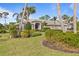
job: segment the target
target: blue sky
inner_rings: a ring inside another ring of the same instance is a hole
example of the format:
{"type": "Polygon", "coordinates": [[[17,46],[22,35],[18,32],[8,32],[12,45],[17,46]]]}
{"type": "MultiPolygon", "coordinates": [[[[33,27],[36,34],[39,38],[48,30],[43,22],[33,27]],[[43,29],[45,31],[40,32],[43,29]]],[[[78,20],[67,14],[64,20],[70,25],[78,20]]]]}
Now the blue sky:
{"type": "MultiPolygon", "coordinates": [[[[55,16],[57,16],[57,9],[56,5],[57,7],[56,3],[30,3],[27,5],[31,6],[35,6],[36,8],[36,13],[31,15],[30,18],[33,19],[37,19],[41,16],[46,15],[46,14],[52,17],[55,16]]],[[[20,13],[21,12],[23,7],[24,7],[24,4],[22,3],[0,3],[0,12],[6,11],[10,13],[9,17],[8,15],[7,23],[11,22],[15,22],[16,21],[15,18],[12,17],[13,13],[20,13]]],[[[73,4],[71,3],[62,3],[61,6],[61,12],[62,16],[64,14],[70,15],[68,16],[73,16],[73,4]]],[[[77,8],[77,16],[79,19],[79,10],[78,12],[79,8],[77,8]]],[[[4,23],[4,19],[0,19],[0,23],[4,23]]],[[[79,4],[77,4],[78,5],[79,7],[79,4]]]]}

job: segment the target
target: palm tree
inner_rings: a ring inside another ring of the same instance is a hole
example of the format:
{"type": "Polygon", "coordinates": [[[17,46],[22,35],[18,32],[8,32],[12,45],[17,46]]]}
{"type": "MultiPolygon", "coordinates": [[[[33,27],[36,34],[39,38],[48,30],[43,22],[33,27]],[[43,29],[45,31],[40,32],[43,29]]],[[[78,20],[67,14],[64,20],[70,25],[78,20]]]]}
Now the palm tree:
{"type": "Polygon", "coordinates": [[[17,23],[19,23],[21,19],[22,15],[22,13],[18,14],[20,13],[14,13],[13,16],[14,18],[16,15],[16,19],[17,23]]]}
{"type": "Polygon", "coordinates": [[[2,13],[0,13],[0,18],[2,18],[2,13]]]}
{"type": "Polygon", "coordinates": [[[77,33],[77,26],[76,23],[77,25],[76,14],[77,4],[75,2],[74,4],[74,12],[73,23],[73,29],[74,33],[77,33]]]}
{"type": "MultiPolygon", "coordinates": [[[[69,16],[69,21],[73,22],[73,20],[74,16],[70,17],[69,16]]],[[[76,21],[78,18],[79,17],[76,17],[76,21]]]]}
{"type": "Polygon", "coordinates": [[[64,23],[68,24],[70,19],[71,18],[67,15],[65,13],[62,17],[62,18],[64,21],[64,23]]]}
{"type": "Polygon", "coordinates": [[[2,13],[0,13],[0,20],[2,17],[2,13]]]}
{"type": "Polygon", "coordinates": [[[62,16],[63,21],[64,20],[69,20],[69,16],[65,14],[62,16]]]}
{"type": "Polygon", "coordinates": [[[14,12],[13,17],[16,16],[16,20],[18,24],[19,22],[19,31],[23,30],[22,26],[23,28],[22,24],[23,26],[23,19],[26,17],[27,18],[25,10],[26,12],[26,2],[24,8],[21,13],[15,13],[14,12]]]}
{"type": "MultiPolygon", "coordinates": [[[[25,17],[27,14],[27,20],[29,20],[29,17],[30,15],[35,13],[36,12],[36,8],[32,6],[28,6],[28,3],[25,8],[24,15],[25,17]]],[[[24,8],[23,9],[24,11],[24,8]]]]}
{"type": "MultiPolygon", "coordinates": [[[[19,27],[20,31],[23,31],[24,30],[23,21],[24,18],[27,13],[28,16],[28,10],[26,10],[27,5],[26,2],[22,12],[22,16],[19,27]]],[[[25,17],[28,18],[28,17],[29,16],[25,17]]]]}
{"type": "Polygon", "coordinates": [[[53,17],[54,23],[54,30],[56,25],[55,22],[57,18],[56,16],[53,17]]]}
{"type": "Polygon", "coordinates": [[[28,7],[28,4],[25,3],[25,5],[21,13],[17,14],[19,13],[14,13],[13,16],[13,18],[16,14],[16,20],[19,21],[20,21],[19,24],[19,28],[20,32],[22,30],[24,30],[23,18],[24,19],[26,19],[28,23],[29,17],[30,15],[36,12],[35,7],[31,6],[32,7],[28,7]],[[19,18],[20,16],[20,20],[19,18]]]}
{"type": "Polygon", "coordinates": [[[38,18],[42,20],[46,20],[50,19],[50,16],[49,15],[45,15],[38,18]]]}
{"type": "Polygon", "coordinates": [[[29,17],[30,15],[36,12],[36,11],[35,7],[32,6],[28,7],[28,4],[25,3],[25,5],[23,9],[22,15],[22,19],[20,25],[21,23],[21,28],[23,31],[24,27],[23,25],[22,27],[23,23],[22,25],[23,19],[26,19],[28,23],[29,17]]]}
{"type": "Polygon", "coordinates": [[[2,16],[5,20],[5,24],[6,26],[6,22],[7,16],[10,14],[8,12],[3,12],[2,15],[4,16],[2,16]]]}
{"type": "Polygon", "coordinates": [[[61,28],[63,31],[64,33],[64,27],[63,20],[61,18],[61,14],[60,7],[60,3],[57,3],[57,5],[58,17],[61,22],[61,28]]]}

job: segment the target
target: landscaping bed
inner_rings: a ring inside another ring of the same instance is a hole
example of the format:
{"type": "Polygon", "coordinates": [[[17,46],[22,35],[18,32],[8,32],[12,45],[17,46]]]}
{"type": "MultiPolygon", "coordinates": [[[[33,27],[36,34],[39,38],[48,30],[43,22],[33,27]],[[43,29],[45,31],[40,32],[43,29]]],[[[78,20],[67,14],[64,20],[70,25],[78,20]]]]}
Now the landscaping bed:
{"type": "Polygon", "coordinates": [[[45,40],[42,42],[43,45],[47,47],[52,49],[57,50],[68,53],[79,53],[79,48],[75,48],[77,49],[73,48],[71,48],[64,46],[66,45],[59,44],[51,43],[45,40]]]}
{"type": "Polygon", "coordinates": [[[71,32],[64,33],[60,30],[47,30],[45,33],[46,40],[43,41],[43,45],[48,47],[51,48],[65,52],[74,53],[79,53],[79,33],[75,34],[71,32]]]}

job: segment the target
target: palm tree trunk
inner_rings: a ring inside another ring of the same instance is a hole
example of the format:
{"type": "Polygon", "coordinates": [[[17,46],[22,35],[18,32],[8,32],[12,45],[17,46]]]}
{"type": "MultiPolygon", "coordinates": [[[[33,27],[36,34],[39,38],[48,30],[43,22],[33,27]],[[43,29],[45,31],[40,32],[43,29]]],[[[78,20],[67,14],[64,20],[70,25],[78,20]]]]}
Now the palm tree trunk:
{"type": "Polygon", "coordinates": [[[61,12],[60,7],[60,3],[57,3],[57,5],[58,17],[61,22],[61,28],[63,31],[64,33],[64,28],[63,19],[61,19],[61,12]]]}
{"type": "Polygon", "coordinates": [[[22,17],[20,24],[20,31],[23,31],[24,29],[23,22],[24,16],[26,9],[26,2],[25,4],[23,12],[22,17]]]}
{"type": "Polygon", "coordinates": [[[76,23],[77,25],[76,21],[77,23],[76,16],[76,12],[77,6],[75,2],[74,5],[74,12],[73,23],[73,29],[74,33],[77,33],[77,26],[76,23]]]}
{"type": "Polygon", "coordinates": [[[54,22],[54,29],[56,29],[55,19],[54,22]]]}
{"type": "Polygon", "coordinates": [[[5,31],[6,29],[6,24],[7,26],[6,19],[7,18],[3,18],[6,20],[4,20],[5,22],[4,27],[5,25],[5,31]]]}
{"type": "MultiPolygon", "coordinates": [[[[26,11],[27,15],[27,23],[29,19],[29,16],[28,9],[26,11]]],[[[27,3],[27,8],[28,8],[28,4],[27,3]]]]}

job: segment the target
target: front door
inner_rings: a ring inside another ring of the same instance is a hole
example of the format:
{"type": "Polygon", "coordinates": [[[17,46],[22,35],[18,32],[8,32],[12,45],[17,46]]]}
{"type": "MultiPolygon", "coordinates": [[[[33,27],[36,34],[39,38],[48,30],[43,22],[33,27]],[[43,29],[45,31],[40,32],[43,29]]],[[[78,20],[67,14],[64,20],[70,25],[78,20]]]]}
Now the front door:
{"type": "Polygon", "coordinates": [[[38,23],[36,23],[35,26],[35,30],[39,30],[39,28],[40,24],[38,23]]]}

